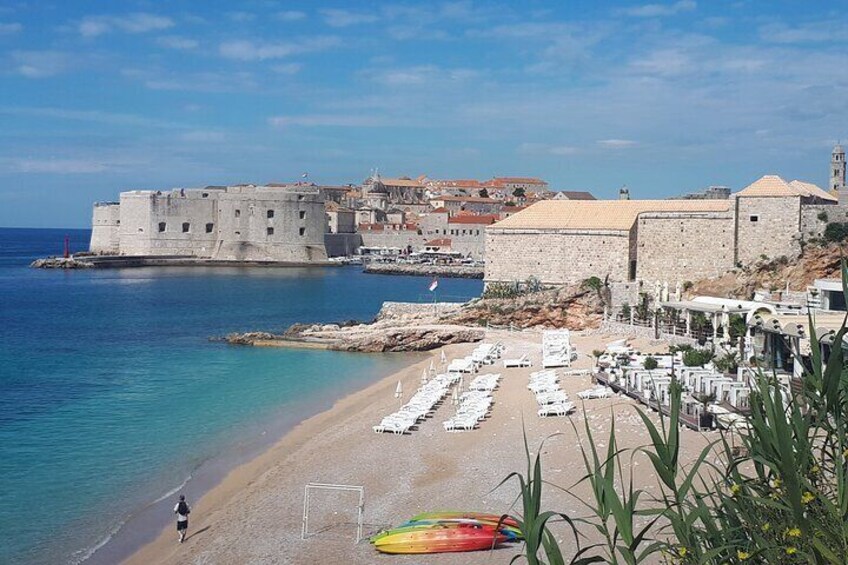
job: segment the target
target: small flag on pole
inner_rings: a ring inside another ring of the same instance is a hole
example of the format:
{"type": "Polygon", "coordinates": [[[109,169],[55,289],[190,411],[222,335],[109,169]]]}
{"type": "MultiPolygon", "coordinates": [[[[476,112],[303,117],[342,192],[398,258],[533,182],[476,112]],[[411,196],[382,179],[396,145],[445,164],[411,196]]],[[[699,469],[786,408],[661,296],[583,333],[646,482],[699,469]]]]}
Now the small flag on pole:
{"type": "Polygon", "coordinates": [[[308,178],[308,174],[309,173],[305,172],[302,174],[302,178],[304,179],[308,178]]]}
{"type": "Polygon", "coordinates": [[[438,279],[434,278],[431,282],[429,286],[429,292],[433,292],[437,289],[438,285],[438,279]]]}

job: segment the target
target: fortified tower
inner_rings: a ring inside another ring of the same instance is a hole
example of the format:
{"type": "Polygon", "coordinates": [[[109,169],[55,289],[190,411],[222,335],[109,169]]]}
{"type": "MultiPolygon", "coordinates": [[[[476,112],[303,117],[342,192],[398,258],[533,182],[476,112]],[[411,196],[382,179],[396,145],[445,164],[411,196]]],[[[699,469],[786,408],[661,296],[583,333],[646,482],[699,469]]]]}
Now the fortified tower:
{"type": "Polygon", "coordinates": [[[830,188],[839,199],[839,204],[844,204],[848,203],[848,192],[846,189],[846,170],[845,151],[839,143],[833,148],[831,164],[830,188]]]}

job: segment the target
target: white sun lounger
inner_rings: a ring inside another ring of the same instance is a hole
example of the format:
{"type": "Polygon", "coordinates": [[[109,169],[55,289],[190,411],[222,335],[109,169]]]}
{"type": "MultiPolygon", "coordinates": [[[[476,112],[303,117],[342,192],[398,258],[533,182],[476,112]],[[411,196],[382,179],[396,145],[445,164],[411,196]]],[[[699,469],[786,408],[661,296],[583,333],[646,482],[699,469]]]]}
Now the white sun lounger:
{"type": "Polygon", "coordinates": [[[575,405],[571,402],[563,402],[559,403],[549,404],[539,408],[538,413],[539,417],[560,416],[564,416],[575,410],[575,405]]]}
{"type": "Polygon", "coordinates": [[[531,367],[532,367],[532,363],[529,358],[529,355],[524,354],[522,357],[515,359],[504,359],[503,364],[505,368],[531,367]]]}

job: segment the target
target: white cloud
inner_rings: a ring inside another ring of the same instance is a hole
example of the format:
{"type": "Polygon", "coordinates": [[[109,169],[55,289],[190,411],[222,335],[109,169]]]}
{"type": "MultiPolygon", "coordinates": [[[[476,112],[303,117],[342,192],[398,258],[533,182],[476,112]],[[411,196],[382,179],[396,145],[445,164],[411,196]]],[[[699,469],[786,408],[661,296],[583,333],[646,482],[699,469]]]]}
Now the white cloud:
{"type": "Polygon", "coordinates": [[[271,69],[272,71],[279,74],[289,75],[293,75],[298,73],[303,67],[303,65],[299,63],[289,63],[285,64],[272,65],[271,69]]]}
{"type": "Polygon", "coordinates": [[[848,28],[844,21],[824,21],[822,22],[814,22],[792,26],[781,23],[768,24],[759,28],[759,36],[766,42],[789,44],[802,43],[839,43],[848,41],[848,28]]]}
{"type": "Polygon", "coordinates": [[[302,20],[306,18],[306,14],[304,12],[292,10],[285,11],[279,12],[274,16],[280,21],[289,22],[302,20]]]}
{"type": "Polygon", "coordinates": [[[432,65],[422,65],[405,68],[398,68],[379,71],[371,71],[365,74],[370,75],[378,82],[391,86],[406,86],[425,85],[434,86],[438,84],[462,82],[479,77],[479,71],[463,68],[445,69],[432,65]]]}
{"type": "Polygon", "coordinates": [[[11,54],[14,69],[19,74],[28,78],[44,78],[53,76],[69,70],[72,65],[71,57],[67,53],[56,51],[13,51],[11,54]]]}
{"type": "Polygon", "coordinates": [[[73,110],[65,108],[40,107],[0,106],[0,114],[40,118],[46,118],[51,120],[68,120],[99,123],[110,125],[140,127],[153,127],[169,129],[183,127],[178,124],[162,120],[131,114],[105,112],[97,110],[73,110]]]}
{"type": "Polygon", "coordinates": [[[689,57],[684,53],[677,49],[663,49],[652,52],[641,58],[634,60],[630,65],[637,71],[666,76],[677,75],[681,74],[692,68],[692,63],[689,57]]]}
{"type": "Polygon", "coordinates": [[[334,47],[340,43],[339,39],[334,37],[323,37],[319,36],[301,40],[282,43],[252,41],[248,40],[237,40],[220,43],[219,52],[224,58],[246,61],[257,61],[282,58],[295,54],[319,51],[334,47]]]}
{"type": "Polygon", "coordinates": [[[619,10],[617,12],[624,15],[635,17],[657,17],[670,16],[685,12],[696,10],[697,4],[694,0],[680,0],[670,4],[652,3],[619,10]]]}
{"type": "Polygon", "coordinates": [[[379,20],[379,16],[372,14],[358,13],[342,9],[325,9],[319,11],[324,18],[326,24],[332,27],[345,27],[369,23],[373,23],[379,20]]]}
{"type": "Polygon", "coordinates": [[[636,146],[637,142],[632,140],[620,139],[606,139],[597,141],[597,144],[605,148],[615,149],[619,149],[630,148],[636,146]]]}
{"type": "Polygon", "coordinates": [[[0,35],[11,34],[20,32],[24,27],[19,23],[4,23],[0,22],[0,35]]]}
{"type": "Polygon", "coordinates": [[[225,134],[219,131],[199,130],[187,132],[180,136],[180,139],[187,142],[202,143],[219,143],[225,141],[225,134]]]}
{"type": "Polygon", "coordinates": [[[78,32],[84,37],[95,37],[116,31],[121,31],[126,33],[135,34],[159,31],[173,27],[174,23],[170,18],[153,14],[140,12],[121,16],[89,16],[82,19],[78,26],[78,32]]]}
{"type": "Polygon", "coordinates": [[[189,50],[197,48],[199,46],[199,42],[193,39],[176,36],[164,36],[156,39],[156,43],[161,46],[167,48],[181,50],[189,50]]]}
{"type": "Polygon", "coordinates": [[[12,172],[25,173],[69,174],[88,174],[105,172],[112,167],[102,162],[90,160],[76,159],[12,159],[9,168],[12,172]]]}
{"type": "Polygon", "coordinates": [[[385,117],[350,114],[308,114],[310,115],[288,116],[276,116],[268,119],[269,125],[278,128],[284,128],[290,126],[323,127],[387,127],[399,125],[385,117]]]}

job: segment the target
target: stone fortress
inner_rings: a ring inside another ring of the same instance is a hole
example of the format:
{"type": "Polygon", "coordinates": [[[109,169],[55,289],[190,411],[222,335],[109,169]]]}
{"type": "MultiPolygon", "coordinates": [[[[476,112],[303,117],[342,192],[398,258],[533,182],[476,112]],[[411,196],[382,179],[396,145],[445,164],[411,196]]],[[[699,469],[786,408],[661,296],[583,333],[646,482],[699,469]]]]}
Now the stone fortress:
{"type": "Polygon", "coordinates": [[[326,224],[324,198],[316,187],[309,185],[274,185],[270,186],[238,185],[234,186],[211,186],[200,189],[176,189],[168,191],[136,190],[121,193],[120,202],[98,203],[94,206],[90,251],[97,254],[136,256],[175,256],[222,261],[247,261],[293,263],[311,263],[327,261],[324,240],[326,224]]]}
{"type": "Polygon", "coordinates": [[[486,228],[486,254],[485,279],[486,283],[523,281],[533,276],[545,284],[557,285],[575,283],[594,276],[617,283],[664,281],[673,284],[721,275],[734,268],[762,259],[798,256],[804,239],[821,237],[828,222],[848,222],[848,202],[844,149],[838,144],[832,152],[829,191],[801,181],[788,182],[778,176],[767,175],[726,199],[703,198],[658,200],[629,200],[629,194],[622,193],[622,199],[605,201],[543,200],[514,215],[486,228]]]}

